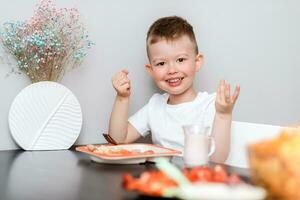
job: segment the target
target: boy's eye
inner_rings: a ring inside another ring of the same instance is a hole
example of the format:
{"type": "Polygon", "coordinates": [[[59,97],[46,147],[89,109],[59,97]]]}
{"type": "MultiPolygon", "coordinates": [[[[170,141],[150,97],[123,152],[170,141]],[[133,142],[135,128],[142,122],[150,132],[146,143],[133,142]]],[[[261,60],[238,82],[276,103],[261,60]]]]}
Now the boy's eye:
{"type": "Polygon", "coordinates": [[[160,62],[156,64],[154,65],[156,66],[164,66],[165,64],[165,62],[160,62]]]}
{"type": "Polygon", "coordinates": [[[177,62],[183,62],[187,59],[183,58],[179,58],[178,60],[177,58],[177,62]]]}

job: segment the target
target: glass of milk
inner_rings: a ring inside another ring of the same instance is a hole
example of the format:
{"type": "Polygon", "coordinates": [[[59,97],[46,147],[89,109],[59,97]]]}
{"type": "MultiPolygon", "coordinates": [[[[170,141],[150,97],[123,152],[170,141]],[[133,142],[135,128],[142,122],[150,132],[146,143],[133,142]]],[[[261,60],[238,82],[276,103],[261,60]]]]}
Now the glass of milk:
{"type": "Polygon", "coordinates": [[[182,126],[184,133],[184,151],[183,155],[184,163],[186,167],[193,167],[198,166],[205,165],[209,162],[209,158],[215,151],[215,142],[213,137],[209,136],[209,127],[205,126],[206,125],[199,123],[201,124],[194,124],[186,125],[182,126]]]}

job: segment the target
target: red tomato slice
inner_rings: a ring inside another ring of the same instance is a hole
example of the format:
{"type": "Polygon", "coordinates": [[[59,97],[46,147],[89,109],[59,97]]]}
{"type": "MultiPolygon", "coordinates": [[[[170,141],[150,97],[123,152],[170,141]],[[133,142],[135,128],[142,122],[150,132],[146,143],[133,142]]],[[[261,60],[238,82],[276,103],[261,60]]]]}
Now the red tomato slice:
{"type": "Polygon", "coordinates": [[[125,189],[132,190],[136,190],[144,194],[155,196],[161,196],[163,191],[168,188],[177,186],[177,184],[163,173],[164,172],[158,171],[151,171],[149,172],[143,172],[139,178],[134,178],[129,174],[124,174],[123,177],[123,185],[125,189]]]}
{"type": "Polygon", "coordinates": [[[213,178],[213,173],[212,169],[211,169],[207,167],[195,167],[197,168],[192,168],[188,174],[187,173],[187,178],[192,182],[211,182],[213,178]]]}
{"type": "Polygon", "coordinates": [[[225,169],[222,165],[217,165],[214,167],[214,171],[213,180],[215,182],[219,182],[226,183],[228,180],[228,175],[225,169]]]}

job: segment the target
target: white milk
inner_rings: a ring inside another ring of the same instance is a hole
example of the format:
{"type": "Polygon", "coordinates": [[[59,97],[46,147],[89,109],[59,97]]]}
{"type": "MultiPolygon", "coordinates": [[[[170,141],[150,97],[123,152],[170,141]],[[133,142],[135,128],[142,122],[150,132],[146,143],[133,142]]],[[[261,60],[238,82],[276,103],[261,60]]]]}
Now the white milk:
{"type": "Polygon", "coordinates": [[[194,125],[189,125],[183,126],[184,134],[184,162],[186,167],[191,167],[203,165],[207,164],[209,160],[209,156],[210,156],[214,153],[215,149],[214,139],[206,134],[208,129],[204,127],[203,128],[201,124],[192,124],[194,125]]]}

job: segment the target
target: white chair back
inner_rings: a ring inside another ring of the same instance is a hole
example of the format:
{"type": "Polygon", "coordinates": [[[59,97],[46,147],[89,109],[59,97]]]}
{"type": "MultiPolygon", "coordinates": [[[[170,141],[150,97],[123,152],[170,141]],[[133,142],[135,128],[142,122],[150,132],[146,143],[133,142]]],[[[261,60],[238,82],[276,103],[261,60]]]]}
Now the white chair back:
{"type": "Polygon", "coordinates": [[[248,145],[259,141],[276,137],[279,133],[282,128],[282,127],[278,126],[262,124],[251,123],[234,121],[232,122],[231,135],[231,147],[229,155],[225,163],[226,164],[233,166],[244,168],[249,168],[248,161],[248,153],[247,149],[248,145]]]}

